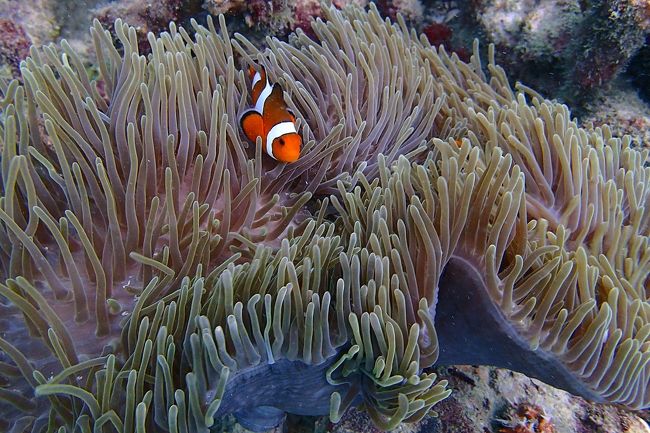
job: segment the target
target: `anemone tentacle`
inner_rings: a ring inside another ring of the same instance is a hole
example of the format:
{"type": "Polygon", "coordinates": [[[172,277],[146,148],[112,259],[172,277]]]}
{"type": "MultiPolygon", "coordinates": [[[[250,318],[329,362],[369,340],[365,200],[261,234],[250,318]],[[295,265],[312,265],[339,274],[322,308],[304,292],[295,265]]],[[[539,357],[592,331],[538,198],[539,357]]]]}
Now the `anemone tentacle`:
{"type": "Polygon", "coordinates": [[[246,427],[261,430],[282,421],[285,412],[328,415],[335,422],[350,405],[361,405],[382,430],[420,419],[451,391],[427,369],[437,363],[479,363],[509,367],[593,400],[640,408],[650,406],[650,311],[648,283],[650,268],[647,153],[631,149],[629,138],[614,138],[607,126],[590,130],[579,127],[566,106],[546,100],[525,85],[511,87],[491,48],[484,68],[476,44],[469,64],[431,45],[403,22],[383,21],[373,4],[368,10],[324,8],[325,20],[313,22],[314,39],[299,31],[286,43],[272,38],[263,52],[240,35],[229,36],[223,16],[204,27],[193,21],[193,35],[171,23],[167,33],[147,36],[152,54],[141,56],[135,30],[118,19],[114,25],[119,47],[97,21],[91,30],[100,77],[93,81],[68,43],[33,49],[21,67],[23,86],[15,80],[2,89],[0,135],[2,142],[0,216],[0,384],[1,428],[25,431],[209,432],[217,417],[233,412],[246,427]],[[305,143],[301,159],[293,165],[278,164],[263,156],[261,145],[245,142],[237,122],[249,103],[244,66],[259,64],[284,88],[305,143]]]}

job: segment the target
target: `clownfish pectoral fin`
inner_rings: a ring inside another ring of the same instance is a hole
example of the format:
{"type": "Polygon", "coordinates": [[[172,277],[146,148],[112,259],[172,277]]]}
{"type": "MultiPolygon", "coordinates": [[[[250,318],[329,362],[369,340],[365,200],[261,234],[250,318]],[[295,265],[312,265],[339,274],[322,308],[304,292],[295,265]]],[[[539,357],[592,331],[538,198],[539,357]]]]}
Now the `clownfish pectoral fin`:
{"type": "Polygon", "coordinates": [[[250,141],[255,142],[258,136],[263,136],[263,119],[261,115],[257,111],[253,110],[247,110],[242,116],[240,120],[240,124],[243,131],[247,137],[250,141]]]}
{"type": "Polygon", "coordinates": [[[296,117],[294,113],[290,110],[287,110],[288,113],[290,117],[292,122],[295,123],[296,121],[296,117]]]}

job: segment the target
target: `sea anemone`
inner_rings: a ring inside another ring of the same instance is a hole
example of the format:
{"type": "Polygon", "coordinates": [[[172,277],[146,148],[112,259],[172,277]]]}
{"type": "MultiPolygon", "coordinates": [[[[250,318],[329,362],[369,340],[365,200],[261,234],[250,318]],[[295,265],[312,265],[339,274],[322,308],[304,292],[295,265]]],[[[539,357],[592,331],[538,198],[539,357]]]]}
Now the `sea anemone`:
{"type": "Polygon", "coordinates": [[[2,197],[0,201],[0,254],[4,283],[0,285],[0,324],[2,427],[23,431],[208,432],[217,416],[233,412],[244,426],[258,431],[279,424],[286,413],[328,414],[335,422],[350,405],[361,405],[381,429],[422,418],[451,391],[426,368],[438,363],[479,363],[510,367],[596,401],[610,401],[634,408],[650,406],[650,332],[647,278],[650,265],[647,154],[631,149],[629,139],[613,138],[607,128],[590,131],[578,127],[565,106],[545,100],[523,85],[513,91],[490,51],[487,78],[475,47],[470,64],[432,46],[400,22],[383,21],[372,4],[370,10],[323,8],[326,20],[313,22],[314,40],[298,30],[288,43],[269,38],[269,48],[261,52],[240,35],[229,37],[223,18],[205,28],[193,22],[194,37],[172,23],[168,33],[148,37],[151,55],[140,56],[135,30],[118,20],[115,25],[121,52],[98,22],[91,29],[101,78],[92,82],[69,44],[33,49],[21,68],[24,84],[9,83],[2,98],[2,197]],[[262,155],[260,142],[247,146],[236,123],[249,104],[244,66],[263,63],[271,79],[282,84],[305,143],[299,162],[279,165],[262,155]]]}

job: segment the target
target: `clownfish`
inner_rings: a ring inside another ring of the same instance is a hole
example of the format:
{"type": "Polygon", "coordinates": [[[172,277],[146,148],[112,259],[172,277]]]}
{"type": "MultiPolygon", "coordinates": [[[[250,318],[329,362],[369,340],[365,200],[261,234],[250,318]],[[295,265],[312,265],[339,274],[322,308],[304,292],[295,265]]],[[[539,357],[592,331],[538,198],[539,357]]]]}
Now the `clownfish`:
{"type": "Polygon", "coordinates": [[[249,140],[255,142],[257,137],[261,137],[267,154],[278,161],[289,163],[297,161],[300,155],[302,140],[296,129],[295,124],[296,117],[288,108],[285,102],[281,86],[277,83],[270,85],[264,67],[258,72],[251,66],[249,72],[252,83],[252,99],[254,107],[243,114],[240,120],[241,128],[249,140]]]}

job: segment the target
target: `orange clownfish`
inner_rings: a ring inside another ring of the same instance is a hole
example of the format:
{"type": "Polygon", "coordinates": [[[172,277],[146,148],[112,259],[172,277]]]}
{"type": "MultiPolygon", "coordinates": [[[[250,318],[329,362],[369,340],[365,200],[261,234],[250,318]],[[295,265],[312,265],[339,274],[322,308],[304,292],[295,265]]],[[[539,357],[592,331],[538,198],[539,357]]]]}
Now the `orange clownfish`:
{"type": "Polygon", "coordinates": [[[282,88],[277,82],[271,86],[267,78],[265,68],[261,67],[261,72],[256,71],[253,67],[249,67],[249,72],[252,83],[252,99],[254,108],[245,112],[240,119],[241,127],[248,139],[255,142],[257,137],[261,137],[267,154],[278,161],[289,163],[297,161],[300,155],[302,140],[295,127],[295,115],[288,109],[284,100],[282,88]]]}

